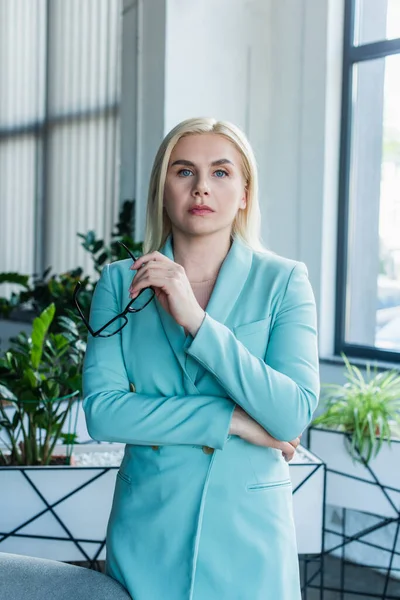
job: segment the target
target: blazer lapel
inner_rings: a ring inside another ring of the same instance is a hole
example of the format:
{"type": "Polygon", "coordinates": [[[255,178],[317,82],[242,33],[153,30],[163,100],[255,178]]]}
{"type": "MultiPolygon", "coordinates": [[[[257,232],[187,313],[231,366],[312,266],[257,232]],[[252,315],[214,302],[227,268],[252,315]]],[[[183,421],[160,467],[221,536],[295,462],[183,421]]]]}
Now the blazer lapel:
{"type": "MultiPolygon", "coordinates": [[[[239,297],[250,271],[253,251],[237,238],[232,243],[230,250],[222,264],[210,298],[205,310],[213,318],[221,323],[225,323],[239,297]]],[[[176,323],[172,316],[164,310],[155,296],[154,300],[166,335],[173,351],[183,371],[187,377],[185,382],[188,387],[187,393],[199,393],[195,384],[199,369],[204,373],[204,370],[197,361],[185,353],[184,348],[193,338],[189,335],[187,340],[183,327],[176,323]]],[[[174,259],[171,234],[166,241],[160,252],[172,260],[174,259]]]]}

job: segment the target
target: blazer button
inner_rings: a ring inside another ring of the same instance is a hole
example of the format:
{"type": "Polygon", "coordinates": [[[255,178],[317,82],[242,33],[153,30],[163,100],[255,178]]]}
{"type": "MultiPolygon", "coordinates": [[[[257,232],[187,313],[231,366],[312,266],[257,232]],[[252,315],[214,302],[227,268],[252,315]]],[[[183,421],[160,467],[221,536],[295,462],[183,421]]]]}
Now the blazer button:
{"type": "Polygon", "coordinates": [[[154,451],[157,451],[159,448],[159,446],[155,445],[153,446],[151,446],[154,451]]]}
{"type": "Polygon", "coordinates": [[[205,454],[212,454],[214,453],[214,449],[210,447],[206,446],[203,446],[202,449],[205,454]]]}

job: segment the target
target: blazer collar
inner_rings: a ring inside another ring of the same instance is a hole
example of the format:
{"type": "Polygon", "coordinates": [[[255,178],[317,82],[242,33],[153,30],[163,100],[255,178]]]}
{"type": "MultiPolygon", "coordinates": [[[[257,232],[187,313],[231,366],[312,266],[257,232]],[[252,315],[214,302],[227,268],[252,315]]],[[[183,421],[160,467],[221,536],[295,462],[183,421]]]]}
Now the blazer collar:
{"type": "MultiPolygon", "coordinates": [[[[234,238],[229,251],[222,264],[210,298],[205,310],[214,319],[224,324],[229,316],[243,288],[250,271],[253,253],[240,239],[234,238]]],[[[172,316],[166,312],[155,296],[154,300],[166,335],[179,363],[185,373],[194,385],[194,380],[199,366],[190,363],[195,361],[185,353],[184,346],[187,339],[183,327],[176,323],[172,316]]],[[[159,251],[174,262],[172,241],[171,233],[159,251]]],[[[192,393],[196,393],[197,389],[193,388],[192,393]]]]}

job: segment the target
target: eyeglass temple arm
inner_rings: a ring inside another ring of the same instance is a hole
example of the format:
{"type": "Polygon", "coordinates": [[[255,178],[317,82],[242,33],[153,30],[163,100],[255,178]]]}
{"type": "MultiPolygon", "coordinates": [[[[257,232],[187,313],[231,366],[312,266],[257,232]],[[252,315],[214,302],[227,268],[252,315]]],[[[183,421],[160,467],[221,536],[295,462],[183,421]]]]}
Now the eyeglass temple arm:
{"type": "Polygon", "coordinates": [[[117,243],[124,247],[124,248],[127,252],[132,260],[135,262],[137,259],[133,254],[131,251],[123,242],[119,241],[117,243]]]}
{"type": "Polygon", "coordinates": [[[86,327],[93,337],[96,333],[98,333],[93,330],[85,316],[80,306],[77,298],[79,290],[81,286],[81,282],[79,281],[78,281],[73,294],[73,299],[80,316],[86,327]]]}

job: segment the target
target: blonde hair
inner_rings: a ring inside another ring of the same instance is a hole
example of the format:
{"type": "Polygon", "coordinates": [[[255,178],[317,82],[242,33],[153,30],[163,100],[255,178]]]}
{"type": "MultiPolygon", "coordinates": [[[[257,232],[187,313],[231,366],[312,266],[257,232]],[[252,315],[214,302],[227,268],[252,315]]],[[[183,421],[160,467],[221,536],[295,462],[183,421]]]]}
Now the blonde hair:
{"type": "Polygon", "coordinates": [[[183,121],[176,126],[166,135],[159,148],[155,158],[150,178],[147,207],[145,238],[143,244],[143,253],[148,253],[160,249],[164,244],[171,231],[171,223],[163,207],[165,181],[171,154],[174,147],[181,138],[188,135],[212,133],[221,135],[231,141],[242,156],[243,168],[247,191],[247,202],[245,208],[238,211],[232,226],[231,238],[238,238],[253,250],[262,252],[266,250],[261,241],[260,235],[261,215],[258,197],[258,178],[256,160],[250,144],[245,135],[237,126],[225,121],[218,121],[213,118],[192,118],[183,121]]]}

